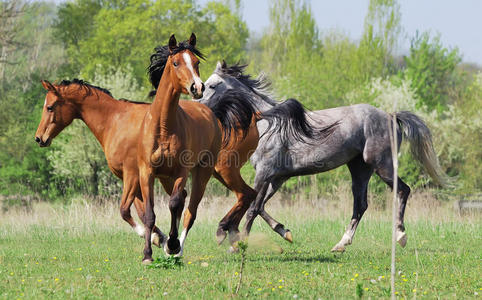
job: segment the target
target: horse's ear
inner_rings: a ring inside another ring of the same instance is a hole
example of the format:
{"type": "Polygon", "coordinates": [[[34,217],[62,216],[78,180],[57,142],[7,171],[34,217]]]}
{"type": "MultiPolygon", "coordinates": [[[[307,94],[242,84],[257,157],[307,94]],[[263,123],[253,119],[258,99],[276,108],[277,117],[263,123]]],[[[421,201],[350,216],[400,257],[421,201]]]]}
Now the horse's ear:
{"type": "Polygon", "coordinates": [[[193,47],[197,46],[196,45],[196,41],[197,39],[195,34],[193,32],[190,37],[188,42],[190,46],[191,45],[193,47]]]}
{"type": "Polygon", "coordinates": [[[41,82],[43,87],[48,91],[54,92],[56,93],[57,91],[53,84],[52,85],[49,81],[45,80],[42,80],[41,82]]]}
{"type": "Polygon", "coordinates": [[[227,65],[224,59],[222,61],[222,67],[223,69],[227,68],[227,65]]]}
{"type": "Polygon", "coordinates": [[[170,37],[169,42],[169,51],[172,52],[177,48],[177,42],[174,34],[173,33],[170,37]]]}
{"type": "Polygon", "coordinates": [[[221,62],[218,61],[215,69],[215,72],[221,72],[222,71],[222,67],[221,62]]]}

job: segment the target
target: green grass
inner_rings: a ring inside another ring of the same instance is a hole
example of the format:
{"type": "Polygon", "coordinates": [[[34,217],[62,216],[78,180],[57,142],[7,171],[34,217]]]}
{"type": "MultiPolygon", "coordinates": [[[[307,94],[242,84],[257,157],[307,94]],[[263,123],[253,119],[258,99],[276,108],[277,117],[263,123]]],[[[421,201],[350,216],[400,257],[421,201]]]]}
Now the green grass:
{"type": "MultiPolygon", "coordinates": [[[[264,298],[304,299],[331,298],[354,298],[361,294],[366,298],[385,298],[390,296],[390,224],[384,217],[363,219],[353,243],[344,254],[333,255],[329,250],[340,238],[348,220],[344,218],[306,218],[299,220],[286,215],[282,218],[293,232],[295,243],[289,244],[276,235],[260,220],[256,221],[248,247],[242,285],[238,295],[233,294],[239,281],[240,255],[227,254],[227,245],[217,246],[214,239],[217,218],[204,219],[196,223],[187,240],[183,265],[172,268],[149,268],[141,264],[143,241],[118,219],[115,226],[94,224],[53,226],[40,223],[20,226],[21,221],[3,224],[0,230],[0,298],[8,299],[71,298],[115,298],[119,299],[142,298],[205,299],[235,297],[264,298]]],[[[400,298],[426,297],[431,298],[470,298],[482,295],[481,270],[481,224],[477,218],[471,222],[465,222],[462,217],[459,221],[439,222],[415,221],[407,222],[408,244],[404,250],[397,245],[397,268],[396,289],[400,298]]],[[[154,257],[162,256],[160,249],[154,247],[154,257]]],[[[167,228],[167,223],[161,223],[161,228],[167,228]]]]}

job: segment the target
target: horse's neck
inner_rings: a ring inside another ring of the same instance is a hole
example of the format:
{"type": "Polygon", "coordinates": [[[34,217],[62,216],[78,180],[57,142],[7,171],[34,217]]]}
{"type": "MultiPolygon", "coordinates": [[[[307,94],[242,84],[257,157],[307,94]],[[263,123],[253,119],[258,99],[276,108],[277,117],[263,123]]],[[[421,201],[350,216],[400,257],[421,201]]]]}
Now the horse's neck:
{"type": "Polygon", "coordinates": [[[102,146],[104,148],[104,140],[106,133],[113,126],[110,126],[111,116],[117,114],[118,107],[120,103],[116,100],[108,95],[104,95],[100,92],[96,91],[92,91],[89,95],[82,97],[76,102],[79,112],[79,116],[92,132],[102,146]]]}
{"type": "Polygon", "coordinates": [[[166,138],[169,134],[174,129],[179,105],[180,91],[171,83],[171,68],[168,64],[165,69],[160,81],[154,101],[150,107],[150,113],[154,120],[158,120],[159,128],[160,132],[159,132],[161,139],[166,138]]]}

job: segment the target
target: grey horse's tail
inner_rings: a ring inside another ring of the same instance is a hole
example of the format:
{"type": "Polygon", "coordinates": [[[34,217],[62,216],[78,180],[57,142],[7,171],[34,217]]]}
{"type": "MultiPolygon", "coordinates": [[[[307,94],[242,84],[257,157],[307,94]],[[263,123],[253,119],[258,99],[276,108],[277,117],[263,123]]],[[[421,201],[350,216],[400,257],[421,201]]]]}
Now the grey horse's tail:
{"type": "Polygon", "coordinates": [[[441,168],[433,146],[431,132],[423,120],[416,115],[408,111],[395,112],[395,115],[400,126],[404,137],[410,142],[410,149],[413,156],[424,168],[436,183],[443,186],[448,183],[447,177],[441,168]]]}
{"type": "Polygon", "coordinates": [[[306,118],[306,112],[302,104],[298,101],[294,99],[289,99],[277,105],[270,109],[261,113],[258,117],[258,119],[263,119],[267,120],[269,124],[269,128],[273,128],[275,133],[279,133],[284,141],[292,140],[293,139],[297,141],[304,141],[307,139],[312,139],[314,136],[314,130],[312,126],[306,118]]]}

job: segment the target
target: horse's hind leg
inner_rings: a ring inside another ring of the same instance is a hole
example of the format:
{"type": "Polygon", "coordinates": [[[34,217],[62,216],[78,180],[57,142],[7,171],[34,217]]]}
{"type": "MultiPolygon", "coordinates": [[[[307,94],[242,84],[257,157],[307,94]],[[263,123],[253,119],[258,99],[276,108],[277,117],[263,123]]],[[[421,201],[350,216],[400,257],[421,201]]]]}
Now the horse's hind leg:
{"type": "MultiPolygon", "coordinates": [[[[409,196],[410,192],[409,186],[405,183],[398,177],[398,189],[397,193],[399,202],[398,216],[396,232],[396,238],[398,243],[403,247],[405,247],[407,240],[407,236],[405,232],[404,221],[404,216],[407,200],[409,196]]],[[[393,190],[393,166],[391,158],[387,158],[380,165],[376,170],[377,175],[393,190]]]]}
{"type": "Polygon", "coordinates": [[[238,227],[241,220],[250,205],[256,198],[257,192],[247,185],[242,178],[238,168],[227,168],[222,170],[217,171],[214,176],[229,189],[235,193],[237,197],[237,201],[231,209],[223,218],[219,223],[219,225],[216,234],[218,244],[222,243],[226,237],[226,230],[229,234],[230,245],[234,245],[239,239],[239,231],[238,227]]]}
{"type": "MultiPolygon", "coordinates": [[[[131,215],[130,209],[133,202],[136,196],[140,194],[140,189],[137,171],[136,174],[130,174],[126,172],[123,178],[123,190],[120,207],[120,213],[122,217],[136,232],[140,237],[144,237],[145,231],[144,225],[137,224],[134,220],[131,215]]],[[[141,217],[141,221],[144,223],[143,217],[141,217]]]]}
{"type": "Polygon", "coordinates": [[[351,244],[358,225],[362,217],[368,206],[367,199],[367,191],[369,180],[373,173],[373,169],[367,164],[363,160],[361,155],[353,159],[347,164],[351,174],[352,180],[352,191],[354,199],[353,212],[352,218],[345,233],[340,241],[332,248],[331,252],[344,252],[346,246],[351,244]]]}

